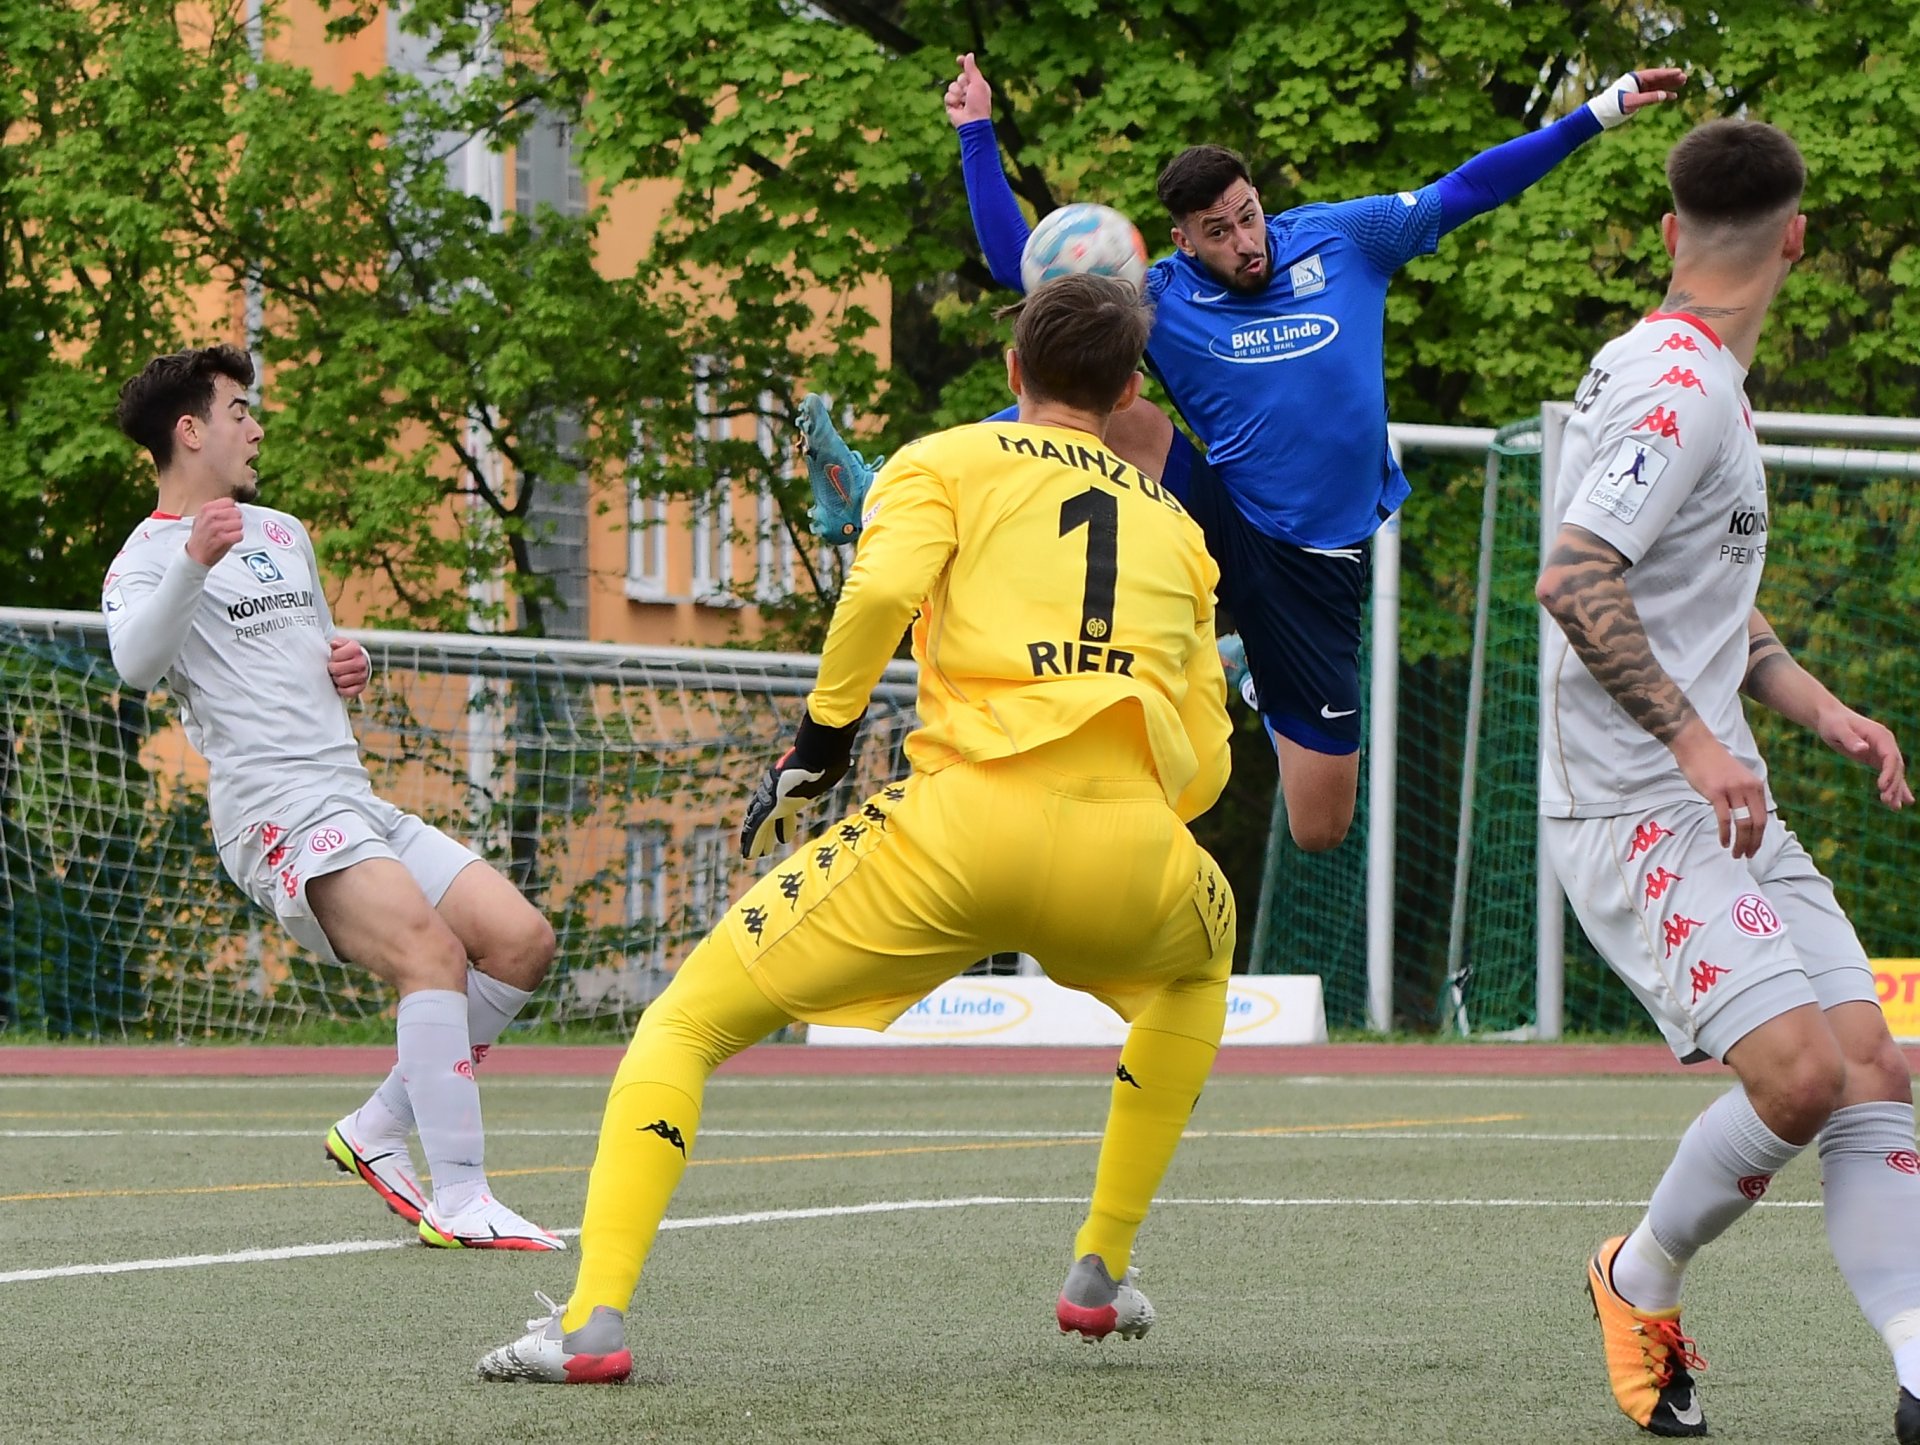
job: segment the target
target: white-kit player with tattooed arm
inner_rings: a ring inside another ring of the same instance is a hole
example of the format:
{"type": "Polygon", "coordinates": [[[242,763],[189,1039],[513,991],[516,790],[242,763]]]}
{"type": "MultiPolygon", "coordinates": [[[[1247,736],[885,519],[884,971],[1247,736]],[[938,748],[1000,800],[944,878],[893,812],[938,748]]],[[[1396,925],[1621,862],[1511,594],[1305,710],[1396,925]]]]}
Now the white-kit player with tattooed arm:
{"type": "Polygon", "coordinates": [[[1661,308],[1598,352],[1572,406],[1552,505],[1560,525],[1536,593],[1559,626],[1546,657],[1541,839],[1590,939],[1647,1008],[1682,1061],[1721,1058],[1739,1079],[1689,1127],[1634,1231],[1603,1242],[1587,1267],[1614,1396],[1622,1411],[1651,1434],[1694,1437],[1708,1432],[1691,1372],[1703,1364],[1679,1322],[1686,1264],[1765,1194],[1771,1177],[1817,1140],[1828,1245],[1865,1316],[1891,1349],[1898,1385],[1895,1432],[1902,1445],[1920,1445],[1920,1178],[1909,1068],[1880,1011],[1871,965],[1829,882],[1776,812],[1742,694],[1873,770],[1879,798],[1892,809],[1913,801],[1894,734],[1844,704],[1790,656],[1756,605],[1768,539],[1767,481],[1744,388],[1766,313],[1804,246],[1804,163],[1790,139],[1769,125],[1727,118],[1699,126],[1680,141],[1666,162],[1674,209],[1661,222],[1673,279],[1661,308]]]}
{"type": "Polygon", "coordinates": [[[467,847],[376,796],[360,759],[345,703],[367,686],[371,661],[362,646],[335,634],[308,532],[295,517],[257,505],[256,459],[264,430],[249,408],[252,360],[234,347],[216,346],[157,357],[121,389],[117,415],[122,431],[152,454],[158,471],[158,509],[134,530],[104,580],[103,603],[114,664],[127,685],[145,691],[166,678],[189,742],[207,759],[212,830],[224,869],[303,946],[325,960],[358,963],[398,989],[398,1064],[379,1090],[326,1134],[327,1158],[365,1181],[432,1246],[535,1250],[564,1249],[562,1241],[492,1198],[484,1169],[481,1113],[473,1066],[544,978],[556,948],[552,928],[515,888],[467,847]],[[417,1127],[432,1178],[431,1201],[414,1172],[407,1137],[417,1127]]]}

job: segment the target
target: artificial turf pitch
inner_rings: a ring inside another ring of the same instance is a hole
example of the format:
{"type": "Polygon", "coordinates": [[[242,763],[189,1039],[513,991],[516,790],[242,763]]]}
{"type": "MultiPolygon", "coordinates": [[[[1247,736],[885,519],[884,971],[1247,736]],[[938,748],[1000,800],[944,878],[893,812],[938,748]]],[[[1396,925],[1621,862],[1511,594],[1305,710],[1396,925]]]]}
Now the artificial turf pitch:
{"type": "MultiPolygon", "coordinates": [[[[1088,1345],[1057,1333],[1051,1309],[1091,1180],[1105,1079],[1103,1078],[720,1078],[709,1091],[704,1131],[629,1318],[636,1377],[627,1387],[541,1388],[476,1383],[473,1361],[523,1328],[538,1289],[566,1298],[572,1257],[432,1251],[320,1156],[323,1133],[375,1080],[0,1080],[0,1441],[541,1441],[786,1442],[1629,1442],[1643,1438],[1611,1405],[1583,1283],[1583,1260],[1597,1240],[1630,1227],[1682,1129],[1724,1079],[1216,1078],[1200,1105],[1135,1254],[1159,1318],[1145,1340],[1088,1345]],[[244,1263],[182,1259],[265,1253],[244,1263]],[[169,1266],[101,1272],[132,1260],[169,1266]]],[[[1894,1393],[1889,1362],[1830,1262],[1820,1217],[1816,1160],[1804,1158],[1690,1271],[1685,1320],[1711,1365],[1699,1384],[1713,1438],[1729,1442],[1890,1442],[1894,1393]]],[[[490,1170],[499,1196],[550,1228],[578,1228],[605,1081],[496,1077],[485,1081],[490,1170]]]]}

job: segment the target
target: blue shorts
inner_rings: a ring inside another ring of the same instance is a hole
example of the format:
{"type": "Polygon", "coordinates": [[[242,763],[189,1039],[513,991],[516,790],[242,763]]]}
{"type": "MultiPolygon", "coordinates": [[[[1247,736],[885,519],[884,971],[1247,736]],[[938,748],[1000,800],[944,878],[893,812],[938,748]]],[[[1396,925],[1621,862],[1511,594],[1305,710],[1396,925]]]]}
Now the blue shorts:
{"type": "Polygon", "coordinates": [[[1305,548],[1273,538],[1253,527],[1239,511],[1215,471],[1178,432],[1162,480],[1200,525],[1208,548],[1221,570],[1220,601],[1237,624],[1264,720],[1274,732],[1313,752],[1341,756],[1357,752],[1362,734],[1362,693],[1359,666],[1362,622],[1370,589],[1372,548],[1368,541],[1337,549],[1305,548]]]}

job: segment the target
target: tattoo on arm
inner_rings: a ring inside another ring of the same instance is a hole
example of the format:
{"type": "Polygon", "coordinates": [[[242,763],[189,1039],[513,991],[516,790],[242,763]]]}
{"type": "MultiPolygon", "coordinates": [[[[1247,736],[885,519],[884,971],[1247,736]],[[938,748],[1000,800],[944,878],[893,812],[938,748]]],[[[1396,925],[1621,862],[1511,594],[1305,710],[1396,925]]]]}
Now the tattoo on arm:
{"type": "Polygon", "coordinates": [[[1692,293],[1684,288],[1674,288],[1665,296],[1660,309],[1664,312],[1683,312],[1705,319],[1722,319],[1738,315],[1748,308],[1704,305],[1697,302],[1692,293]]]}
{"type": "Polygon", "coordinates": [[[1576,527],[1566,527],[1553,548],[1546,563],[1541,599],[1595,679],[1644,730],[1667,744],[1697,715],[1689,700],[1654,656],[1646,631],[1623,577],[1628,563],[1615,548],[1576,527]]]}
{"type": "Polygon", "coordinates": [[[1742,684],[1742,691],[1764,706],[1773,707],[1768,695],[1772,685],[1766,680],[1770,674],[1777,678],[1782,670],[1796,665],[1790,654],[1774,633],[1768,629],[1750,634],[1748,662],[1742,684]]]}

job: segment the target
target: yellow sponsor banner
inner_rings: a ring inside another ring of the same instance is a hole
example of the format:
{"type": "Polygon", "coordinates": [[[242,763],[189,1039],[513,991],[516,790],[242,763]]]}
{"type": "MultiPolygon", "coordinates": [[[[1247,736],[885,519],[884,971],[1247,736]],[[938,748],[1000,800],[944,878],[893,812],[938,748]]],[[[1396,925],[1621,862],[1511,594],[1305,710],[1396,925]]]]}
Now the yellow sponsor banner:
{"type": "Polygon", "coordinates": [[[1898,1040],[1920,1042],[1920,958],[1872,959],[1877,994],[1892,1036],[1898,1040]]]}

